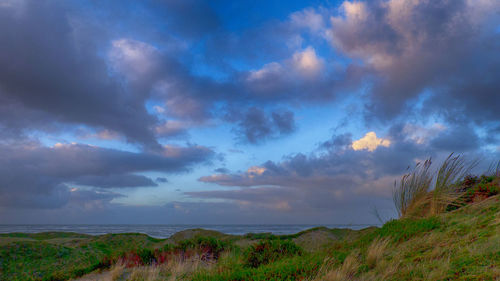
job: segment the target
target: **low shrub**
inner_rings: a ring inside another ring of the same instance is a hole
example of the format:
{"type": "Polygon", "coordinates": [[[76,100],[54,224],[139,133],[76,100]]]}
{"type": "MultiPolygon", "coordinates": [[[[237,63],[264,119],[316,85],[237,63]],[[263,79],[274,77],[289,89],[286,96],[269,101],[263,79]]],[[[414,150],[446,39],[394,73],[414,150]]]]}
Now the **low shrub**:
{"type": "Polygon", "coordinates": [[[156,262],[155,254],[152,250],[148,249],[142,249],[138,252],[138,256],[139,256],[141,260],[143,265],[150,265],[156,262]]]}
{"type": "Polygon", "coordinates": [[[277,261],[285,257],[289,257],[297,255],[301,255],[303,253],[302,249],[290,240],[281,240],[274,239],[270,240],[264,240],[255,245],[250,246],[245,253],[245,265],[256,268],[262,265],[277,261]]]}
{"type": "Polygon", "coordinates": [[[446,211],[452,211],[458,209],[458,208],[474,202],[479,201],[485,198],[500,194],[500,179],[495,176],[489,176],[483,175],[479,177],[475,176],[469,176],[465,177],[463,181],[458,185],[458,189],[463,195],[459,198],[452,204],[449,205],[446,211]]]}
{"type": "Polygon", "coordinates": [[[229,243],[220,240],[212,237],[203,237],[199,236],[201,237],[197,237],[190,239],[184,240],[179,242],[176,248],[183,251],[186,251],[190,249],[199,251],[203,253],[207,253],[213,255],[216,259],[220,253],[229,247],[229,243]]]}
{"type": "Polygon", "coordinates": [[[493,196],[497,194],[499,194],[500,190],[498,183],[494,181],[496,177],[492,176],[488,176],[482,175],[484,176],[481,176],[478,183],[470,188],[466,191],[465,198],[466,202],[473,202],[476,197],[488,197],[493,196]]]}

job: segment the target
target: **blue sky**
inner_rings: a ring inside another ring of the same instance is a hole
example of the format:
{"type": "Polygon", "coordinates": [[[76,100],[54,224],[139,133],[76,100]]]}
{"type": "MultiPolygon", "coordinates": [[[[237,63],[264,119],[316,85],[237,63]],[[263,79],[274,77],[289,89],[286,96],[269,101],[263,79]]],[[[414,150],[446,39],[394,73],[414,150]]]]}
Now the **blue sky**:
{"type": "Polygon", "coordinates": [[[498,80],[500,73],[500,4],[494,0],[468,1],[383,0],[377,1],[218,1],[185,0],[115,1],[0,0],[0,171],[0,223],[362,223],[376,223],[373,207],[389,218],[396,214],[391,201],[392,184],[411,166],[431,156],[437,162],[453,152],[465,154],[469,159],[482,159],[478,172],[500,157],[500,84],[498,80]]]}

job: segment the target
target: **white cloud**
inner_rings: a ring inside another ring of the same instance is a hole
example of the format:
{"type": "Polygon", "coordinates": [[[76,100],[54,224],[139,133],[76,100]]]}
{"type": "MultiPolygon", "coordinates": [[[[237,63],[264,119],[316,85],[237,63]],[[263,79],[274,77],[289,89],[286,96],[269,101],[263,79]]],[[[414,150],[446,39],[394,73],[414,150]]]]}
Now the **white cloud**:
{"type": "Polygon", "coordinates": [[[324,60],[317,56],[315,49],[310,46],[303,50],[295,52],[292,57],[281,62],[273,62],[266,64],[260,69],[249,71],[246,81],[250,83],[257,83],[253,86],[261,89],[274,89],[279,88],[278,86],[284,83],[292,83],[299,79],[310,79],[317,78],[324,65],[324,60]]]}
{"type": "Polygon", "coordinates": [[[364,20],[368,17],[368,13],[365,2],[354,2],[344,1],[340,8],[344,13],[346,18],[353,21],[356,20],[364,20]]]}
{"type": "Polygon", "coordinates": [[[443,124],[439,123],[435,123],[429,127],[424,127],[416,125],[408,124],[404,125],[403,132],[407,138],[413,141],[418,144],[423,144],[429,141],[433,137],[437,135],[442,131],[448,129],[443,124]]]}
{"type": "Polygon", "coordinates": [[[161,106],[156,105],[154,106],[153,107],[154,111],[159,114],[161,114],[165,113],[165,108],[161,106]]]}
{"type": "Polygon", "coordinates": [[[246,173],[249,178],[253,178],[255,176],[259,176],[263,174],[266,170],[266,168],[257,166],[253,166],[249,168],[248,169],[246,173]]]}
{"type": "Polygon", "coordinates": [[[156,133],[160,136],[163,137],[169,137],[176,136],[184,134],[189,126],[186,122],[177,121],[173,120],[168,120],[159,125],[155,128],[156,133]]]}
{"type": "Polygon", "coordinates": [[[309,46],[304,50],[300,52],[297,52],[293,55],[292,60],[295,69],[303,75],[307,77],[316,76],[323,67],[324,63],[322,59],[317,56],[315,49],[309,46]]]}
{"type": "Polygon", "coordinates": [[[110,60],[115,68],[126,75],[130,79],[136,79],[148,74],[156,69],[159,54],[157,49],[146,43],[140,41],[124,38],[112,41],[112,47],[109,53],[110,60]]]}
{"type": "Polygon", "coordinates": [[[290,19],[293,25],[300,28],[305,28],[309,29],[313,33],[320,33],[324,31],[325,27],[325,22],[323,16],[315,11],[313,8],[308,8],[294,13],[290,14],[290,19]]]}
{"type": "Polygon", "coordinates": [[[271,62],[263,66],[261,69],[255,70],[250,71],[250,75],[248,76],[248,80],[250,81],[254,81],[263,79],[270,76],[270,75],[277,74],[279,75],[283,70],[283,68],[280,63],[275,62],[271,62]]]}
{"type": "Polygon", "coordinates": [[[377,137],[376,133],[372,131],[373,132],[369,132],[362,138],[353,142],[352,145],[353,150],[364,150],[373,151],[379,147],[380,146],[389,147],[391,143],[391,141],[387,139],[379,138],[377,137]]]}

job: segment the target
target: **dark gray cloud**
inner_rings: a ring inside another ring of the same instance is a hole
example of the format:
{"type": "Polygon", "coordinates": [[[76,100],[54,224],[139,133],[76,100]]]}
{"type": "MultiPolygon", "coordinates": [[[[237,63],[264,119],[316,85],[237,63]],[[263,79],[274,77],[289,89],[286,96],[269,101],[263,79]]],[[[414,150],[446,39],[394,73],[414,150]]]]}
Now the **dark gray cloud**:
{"type": "Polygon", "coordinates": [[[214,172],[219,173],[229,173],[230,171],[229,169],[222,167],[215,169],[214,172]]]}
{"type": "Polygon", "coordinates": [[[494,105],[499,103],[497,92],[500,87],[498,80],[500,63],[498,54],[500,46],[500,37],[497,29],[500,23],[500,5],[495,1],[468,1],[464,0],[452,1],[380,1],[344,2],[341,16],[332,18],[332,44],[343,53],[351,58],[362,59],[365,63],[364,69],[369,78],[371,87],[367,109],[368,116],[390,121],[401,114],[406,115],[411,111],[421,112],[429,117],[430,113],[445,117],[452,122],[474,121],[479,123],[490,122],[498,122],[500,116],[494,105]],[[423,98],[427,96],[422,111],[416,106],[417,100],[423,98]],[[464,119],[456,118],[462,115],[464,119]]]}
{"type": "Polygon", "coordinates": [[[477,135],[472,127],[464,125],[462,126],[455,126],[447,130],[447,131],[433,139],[431,145],[439,150],[450,151],[455,151],[464,153],[477,150],[480,146],[480,139],[477,135]]]}
{"type": "Polygon", "coordinates": [[[320,144],[320,147],[329,150],[333,150],[341,148],[344,148],[352,144],[352,134],[346,133],[345,134],[335,135],[332,136],[331,140],[326,141],[320,144]]]}
{"type": "MultiPolygon", "coordinates": [[[[46,119],[68,123],[77,123],[106,128],[123,133],[130,141],[153,145],[157,144],[154,136],[149,128],[155,124],[155,118],[147,113],[143,105],[143,98],[127,91],[118,80],[112,79],[108,73],[108,65],[99,55],[97,37],[92,37],[79,33],[78,25],[71,21],[66,9],[52,1],[22,1],[17,9],[5,7],[0,8],[0,39],[3,43],[0,47],[0,96],[8,102],[8,106],[14,107],[27,125],[33,127],[40,123],[35,119],[40,115],[46,119]]],[[[0,121],[7,126],[13,123],[10,114],[0,121]]]]}
{"type": "Polygon", "coordinates": [[[80,177],[73,182],[78,185],[82,185],[89,186],[106,188],[119,187],[153,187],[158,185],[151,179],[141,175],[126,174],[124,175],[108,175],[100,176],[88,175],[80,177]]]}
{"type": "MultiPolygon", "coordinates": [[[[4,42],[0,48],[0,62],[3,66],[0,70],[0,126],[14,138],[30,130],[53,132],[67,128],[67,124],[89,126],[98,130],[104,129],[124,135],[129,142],[141,144],[149,149],[161,149],[156,137],[168,138],[186,134],[186,128],[182,122],[172,121],[160,122],[156,116],[146,112],[145,103],[151,96],[166,99],[170,116],[190,120],[201,120],[211,116],[210,109],[213,98],[197,100],[196,92],[214,88],[215,82],[196,78],[173,57],[176,53],[170,54],[149,44],[126,37],[132,35],[121,32],[122,37],[110,34],[120,29],[118,24],[113,24],[124,11],[119,6],[113,14],[115,6],[101,5],[91,6],[106,14],[106,19],[88,12],[90,8],[78,3],[69,4],[56,1],[36,1],[28,0],[12,6],[6,5],[0,7],[0,40],[4,42]],[[160,90],[157,96],[153,88],[161,89],[161,83],[171,83],[167,93],[160,90]],[[106,30],[103,21],[109,23],[108,27],[116,30],[106,30]]],[[[216,21],[207,4],[197,1],[184,1],[180,3],[173,1],[150,1],[142,7],[159,18],[165,17],[164,23],[181,34],[198,35],[217,27],[216,21]],[[197,19],[208,19],[204,22],[185,20],[194,17],[188,13],[204,14],[197,19]]]]}
{"type": "Polygon", "coordinates": [[[168,181],[168,179],[163,177],[158,177],[157,176],[156,181],[162,183],[167,183],[168,181]]]}
{"type": "Polygon", "coordinates": [[[227,117],[230,120],[236,120],[238,127],[235,131],[242,141],[254,144],[261,143],[268,139],[284,136],[292,133],[295,129],[295,121],[293,112],[287,111],[275,111],[268,114],[264,111],[255,107],[251,107],[247,111],[242,113],[238,112],[233,113],[227,117]]]}
{"type": "MultiPolygon", "coordinates": [[[[136,153],[85,145],[69,144],[59,144],[53,147],[44,147],[36,143],[14,144],[0,144],[0,152],[2,156],[0,160],[0,206],[56,208],[65,205],[71,199],[73,192],[70,186],[74,184],[85,185],[102,188],[123,187],[154,186],[158,185],[148,178],[134,173],[153,171],[169,173],[186,172],[192,166],[209,160],[215,155],[210,149],[198,146],[178,147],[165,147],[163,151],[158,153],[136,153]]],[[[107,192],[97,192],[102,195],[107,192]]]]}
{"type": "Polygon", "coordinates": [[[110,203],[113,199],[117,198],[124,197],[124,196],[118,193],[108,191],[94,190],[72,190],[70,196],[69,201],[72,205],[76,204],[76,206],[87,207],[87,208],[91,207],[93,208],[97,207],[101,207],[110,203]]]}

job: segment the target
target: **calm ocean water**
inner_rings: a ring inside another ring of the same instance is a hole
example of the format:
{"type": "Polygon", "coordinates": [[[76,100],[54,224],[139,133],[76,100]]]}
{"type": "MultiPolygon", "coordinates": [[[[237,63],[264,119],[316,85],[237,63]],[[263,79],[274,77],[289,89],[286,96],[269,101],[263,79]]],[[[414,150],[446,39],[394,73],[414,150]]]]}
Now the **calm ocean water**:
{"type": "MultiPolygon", "coordinates": [[[[27,233],[33,233],[53,231],[72,232],[94,235],[98,235],[112,233],[143,233],[156,238],[167,238],[177,232],[188,229],[200,228],[219,231],[228,234],[240,235],[248,233],[272,233],[277,235],[286,234],[292,234],[314,227],[321,225],[0,225],[0,233],[22,232],[27,233]]],[[[344,228],[359,229],[367,227],[372,225],[361,225],[322,225],[331,228],[344,228]]]]}

